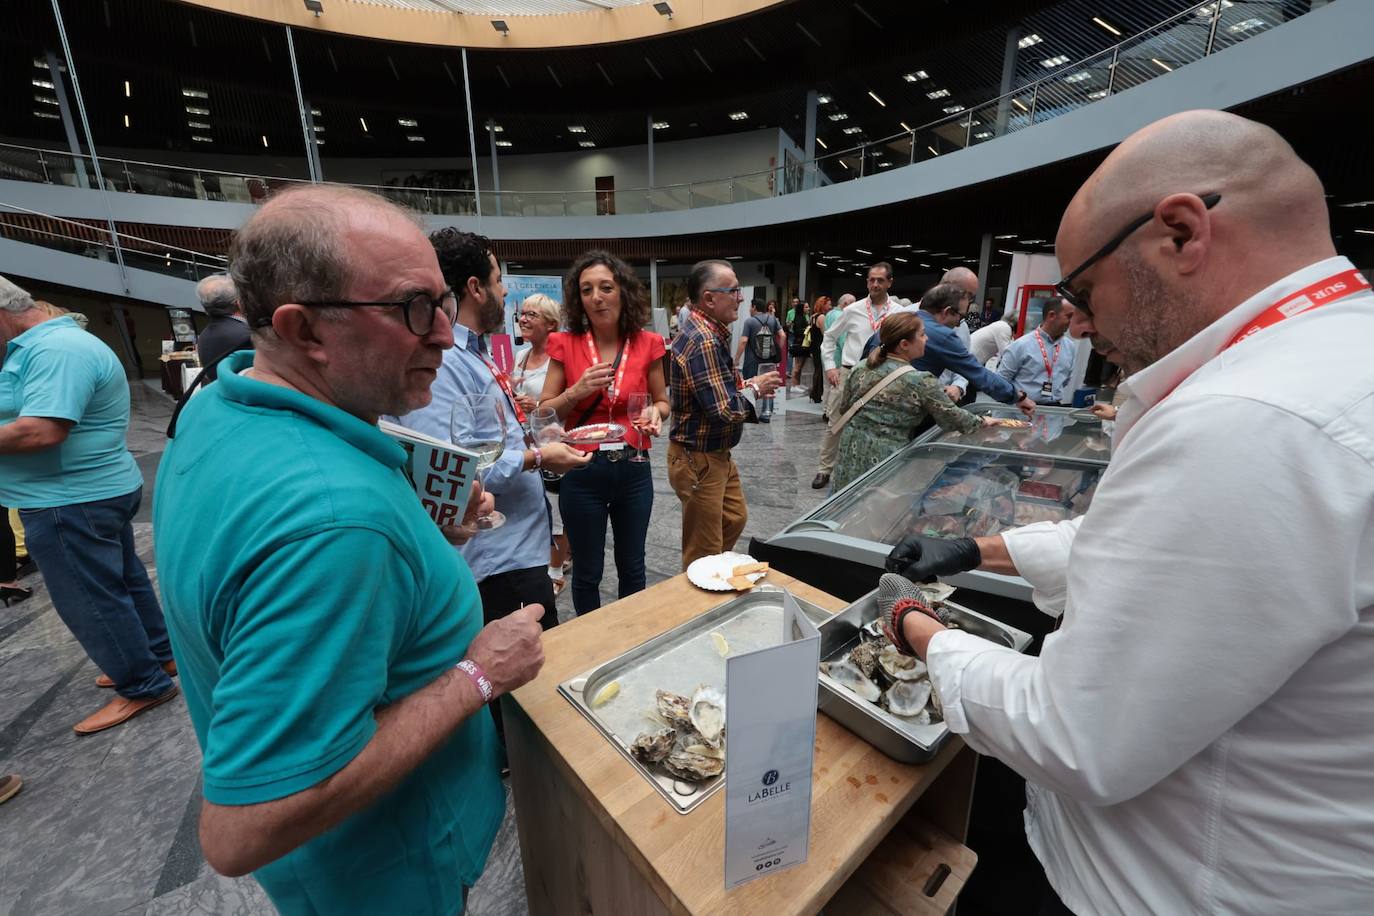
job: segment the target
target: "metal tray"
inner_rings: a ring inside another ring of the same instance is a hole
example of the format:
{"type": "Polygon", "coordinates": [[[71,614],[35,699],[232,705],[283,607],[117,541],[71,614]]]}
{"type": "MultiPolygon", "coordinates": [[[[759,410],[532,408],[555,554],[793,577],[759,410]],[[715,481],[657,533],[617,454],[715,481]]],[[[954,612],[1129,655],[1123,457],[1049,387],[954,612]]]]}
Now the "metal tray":
{"type": "MultiPolygon", "coordinates": [[[[826,675],[819,673],[820,685],[818,696],[820,710],[893,759],[906,763],[921,763],[934,758],[950,734],[947,724],[942,722],[925,725],[917,725],[895,716],[839,686],[826,675]]],[[[819,626],[821,637],[821,661],[833,661],[848,653],[859,640],[861,627],[879,616],[876,589],[819,626]]],[[[962,630],[1022,652],[1033,638],[1029,634],[1001,623],[955,603],[946,601],[944,605],[962,630]]]]}
{"type": "MultiPolygon", "coordinates": [[[[723,775],[698,784],[682,782],[635,760],[627,749],[638,735],[656,727],[656,721],[647,714],[656,707],[655,692],[661,689],[689,696],[700,683],[726,689],[726,659],[717,653],[710,634],[717,631],[727,639],[730,656],[782,643],[783,629],[782,588],[762,584],[755,589],[716,606],[693,619],[558,685],[558,691],[584,715],[680,814],[689,812],[724,784],[723,775]],[[620,683],[619,695],[598,708],[591,708],[591,700],[603,686],[614,680],[620,683]]],[[[831,618],[832,613],[802,599],[795,598],[805,614],[818,625],[831,618]]]]}

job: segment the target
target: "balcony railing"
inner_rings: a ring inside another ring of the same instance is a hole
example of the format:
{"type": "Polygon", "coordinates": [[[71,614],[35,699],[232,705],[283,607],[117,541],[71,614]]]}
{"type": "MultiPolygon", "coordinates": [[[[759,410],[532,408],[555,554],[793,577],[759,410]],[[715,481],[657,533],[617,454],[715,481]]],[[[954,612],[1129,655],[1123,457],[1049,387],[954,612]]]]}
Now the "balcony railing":
{"type": "MultiPolygon", "coordinates": [[[[1101,101],[1278,26],[1296,13],[1279,0],[1206,0],[1087,58],[1066,64],[1006,94],[901,133],[802,162],[724,178],[648,188],[607,191],[504,191],[359,185],[424,214],[553,217],[657,213],[755,201],[873,175],[967,149],[1101,101]]],[[[102,157],[100,161],[107,190],[206,200],[260,203],[278,188],[305,182],[301,180],[102,157]]],[[[0,143],[0,178],[89,187],[99,186],[89,156],[0,143]]]]}

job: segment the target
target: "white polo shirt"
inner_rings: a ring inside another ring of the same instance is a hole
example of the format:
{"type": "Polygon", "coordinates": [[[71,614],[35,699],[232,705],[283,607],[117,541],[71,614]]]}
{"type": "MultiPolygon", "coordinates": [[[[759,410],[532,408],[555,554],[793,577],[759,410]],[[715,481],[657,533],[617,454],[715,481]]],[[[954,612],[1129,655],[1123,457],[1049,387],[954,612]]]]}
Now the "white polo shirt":
{"type": "Polygon", "coordinates": [[[1064,626],[1046,639],[1041,658],[1028,658],[960,631],[943,631],[931,641],[928,662],[950,726],[974,748],[1008,763],[1028,779],[1027,835],[1051,882],[1069,909],[1082,914],[1361,913],[1374,911],[1374,357],[1374,297],[1367,291],[1297,315],[1226,348],[1235,333],[1286,296],[1352,268],[1345,258],[1332,258],[1300,270],[1243,303],[1123,385],[1130,396],[1120,409],[1114,455],[1087,514],[1077,523],[1030,526],[1004,535],[1017,569],[1036,586],[1036,603],[1049,610],[1063,600],[1064,626]]]}

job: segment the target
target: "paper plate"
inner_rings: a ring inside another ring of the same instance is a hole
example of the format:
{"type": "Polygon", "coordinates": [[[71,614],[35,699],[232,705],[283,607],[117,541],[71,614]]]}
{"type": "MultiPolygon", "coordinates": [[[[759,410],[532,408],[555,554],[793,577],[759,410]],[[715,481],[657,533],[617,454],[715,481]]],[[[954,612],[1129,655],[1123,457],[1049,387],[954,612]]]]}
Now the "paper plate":
{"type": "MultiPolygon", "coordinates": [[[[711,591],[734,592],[728,580],[734,567],[755,562],[754,558],[746,554],[730,552],[699,558],[690,564],[686,572],[690,582],[703,589],[711,591]]],[[[747,575],[751,582],[756,583],[765,576],[767,572],[759,572],[747,575]]]]}
{"type": "Polygon", "coordinates": [[[568,444],[586,446],[620,442],[624,440],[626,428],[618,423],[599,423],[581,426],[566,431],[562,440],[568,444]]]}

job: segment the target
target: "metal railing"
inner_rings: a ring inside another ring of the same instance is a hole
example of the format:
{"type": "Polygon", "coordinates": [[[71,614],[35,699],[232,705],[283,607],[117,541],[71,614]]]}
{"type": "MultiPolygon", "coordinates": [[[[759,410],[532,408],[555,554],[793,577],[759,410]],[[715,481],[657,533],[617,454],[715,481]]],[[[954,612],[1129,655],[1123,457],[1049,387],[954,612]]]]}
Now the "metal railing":
{"type": "MultiPolygon", "coordinates": [[[[1062,65],[1038,79],[971,108],[963,108],[915,128],[799,163],[722,178],[654,187],[605,191],[501,191],[356,184],[427,215],[582,216],[667,212],[754,201],[872,175],[954,153],[1024,129],[1113,96],[1282,24],[1284,6],[1271,0],[1205,0],[1088,58],[1062,65]]],[[[309,180],[167,165],[100,156],[107,190],[207,200],[259,203],[277,189],[309,180]]],[[[84,172],[87,186],[99,187],[88,156],[0,143],[0,178],[79,186],[78,171],[84,172]]]]}
{"type": "MultiPolygon", "coordinates": [[[[31,244],[116,264],[116,243],[105,226],[95,221],[87,222],[59,217],[0,201],[0,238],[31,244]]],[[[116,232],[117,248],[127,266],[185,279],[195,282],[211,274],[226,271],[227,262],[225,258],[122,232],[116,232]]]]}

